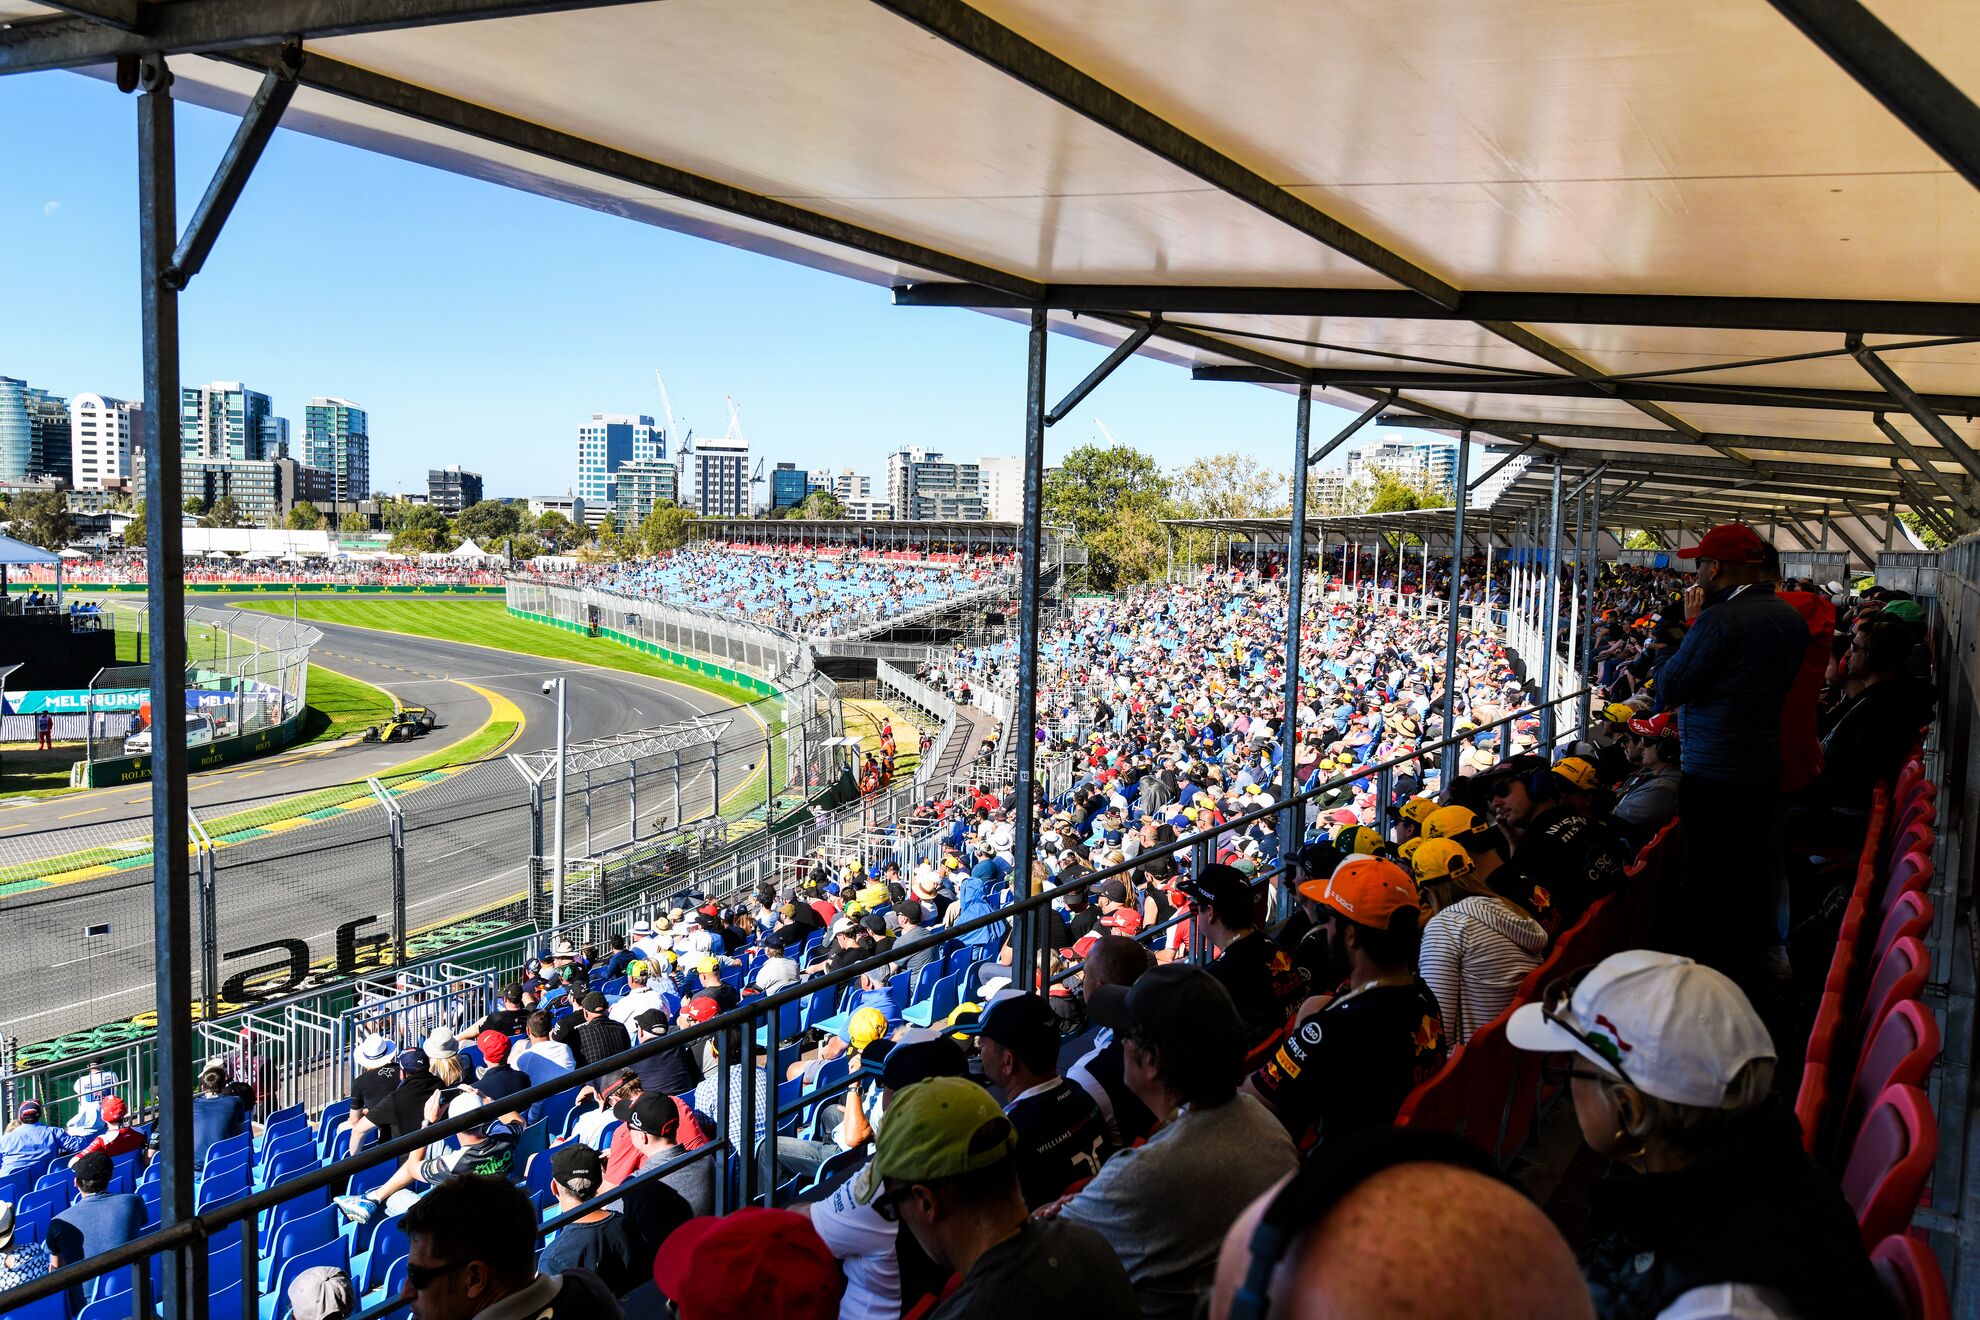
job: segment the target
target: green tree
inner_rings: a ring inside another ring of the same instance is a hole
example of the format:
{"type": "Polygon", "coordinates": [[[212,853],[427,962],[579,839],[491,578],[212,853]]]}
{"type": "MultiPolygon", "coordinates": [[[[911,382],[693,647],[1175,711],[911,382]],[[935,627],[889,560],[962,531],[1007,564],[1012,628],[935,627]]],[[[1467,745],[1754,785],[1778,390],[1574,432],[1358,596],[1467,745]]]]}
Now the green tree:
{"type": "Polygon", "coordinates": [[[343,514],[340,521],[339,530],[344,533],[353,534],[366,534],[373,530],[370,518],[354,510],[343,514]]]}
{"type": "Polygon", "coordinates": [[[1898,516],[1900,522],[1929,550],[1942,550],[1949,544],[1938,531],[1915,513],[1909,512],[1900,512],[1898,516]]]}
{"type": "Polygon", "coordinates": [[[1088,575],[1094,588],[1114,590],[1151,577],[1162,559],[1160,519],[1170,516],[1170,482],[1151,457],[1126,445],[1102,446],[1091,444],[1072,450],[1046,480],[1042,495],[1046,521],[1070,525],[1089,550],[1088,575]]]}
{"type": "Polygon", "coordinates": [[[185,513],[197,516],[205,514],[207,510],[206,502],[200,496],[190,496],[185,499],[183,509],[185,513]]]}
{"type": "Polygon", "coordinates": [[[679,548],[688,542],[697,516],[691,511],[671,502],[656,502],[637,530],[637,549],[649,555],[660,555],[679,548]]]}
{"type": "Polygon", "coordinates": [[[298,503],[290,510],[284,525],[290,530],[309,531],[322,529],[326,521],[324,514],[311,503],[298,503]]]}
{"type": "Polygon", "coordinates": [[[140,499],[136,504],[134,517],[126,526],[122,534],[122,540],[126,547],[139,548],[144,546],[147,534],[146,504],[140,499]]]}
{"type": "Polygon", "coordinates": [[[847,517],[847,509],[841,500],[831,491],[817,490],[809,493],[801,502],[787,511],[787,517],[805,519],[843,519],[847,517]]]}
{"type": "Polygon", "coordinates": [[[246,519],[242,507],[232,495],[222,495],[215,499],[199,522],[201,526],[213,528],[233,528],[245,525],[246,519]]]}
{"type": "Polygon", "coordinates": [[[462,539],[473,539],[485,549],[496,550],[504,538],[514,535],[521,529],[521,518],[514,506],[493,500],[483,500],[463,510],[454,520],[454,530],[462,539]]]}
{"type": "Polygon", "coordinates": [[[423,507],[403,498],[396,497],[390,500],[381,501],[379,507],[380,522],[383,529],[395,533],[405,527],[416,509],[423,507]]]}
{"type": "Polygon", "coordinates": [[[413,555],[436,552],[442,548],[441,541],[443,533],[431,527],[412,527],[408,526],[393,535],[388,548],[395,553],[413,555]]]}
{"type": "Polygon", "coordinates": [[[546,544],[533,534],[522,533],[512,538],[511,551],[516,561],[527,561],[547,552],[546,544]]]}
{"type": "MultiPolygon", "coordinates": [[[[1202,519],[1228,519],[1281,516],[1290,510],[1290,489],[1287,473],[1269,468],[1250,456],[1233,452],[1219,455],[1199,457],[1176,471],[1171,480],[1175,516],[1202,519]]],[[[1226,534],[1186,529],[1183,533],[1186,555],[1215,558],[1226,544],[1239,538],[1226,534]]]]}
{"type": "Polygon", "coordinates": [[[574,544],[577,539],[576,529],[568,518],[558,510],[547,509],[536,521],[532,530],[548,545],[562,547],[574,544]]]}
{"type": "Polygon", "coordinates": [[[1623,544],[1623,548],[1633,550],[1655,550],[1661,548],[1656,540],[1648,531],[1639,529],[1629,531],[1623,544]]]}
{"type": "Polygon", "coordinates": [[[8,506],[7,515],[15,534],[23,539],[46,549],[57,550],[65,546],[75,531],[74,519],[67,506],[66,493],[55,490],[30,490],[17,493],[8,506]]]}

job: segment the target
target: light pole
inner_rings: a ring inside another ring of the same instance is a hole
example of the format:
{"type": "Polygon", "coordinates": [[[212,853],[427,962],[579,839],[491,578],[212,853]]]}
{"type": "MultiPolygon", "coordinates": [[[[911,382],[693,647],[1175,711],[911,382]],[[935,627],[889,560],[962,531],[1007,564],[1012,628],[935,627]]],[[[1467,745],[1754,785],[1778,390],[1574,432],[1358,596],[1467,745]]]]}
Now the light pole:
{"type": "Polygon", "coordinates": [[[552,889],[551,896],[551,925],[553,929],[562,924],[565,868],[565,789],[567,755],[566,678],[561,676],[543,681],[542,690],[546,695],[554,690],[556,697],[556,731],[555,792],[552,889]]]}

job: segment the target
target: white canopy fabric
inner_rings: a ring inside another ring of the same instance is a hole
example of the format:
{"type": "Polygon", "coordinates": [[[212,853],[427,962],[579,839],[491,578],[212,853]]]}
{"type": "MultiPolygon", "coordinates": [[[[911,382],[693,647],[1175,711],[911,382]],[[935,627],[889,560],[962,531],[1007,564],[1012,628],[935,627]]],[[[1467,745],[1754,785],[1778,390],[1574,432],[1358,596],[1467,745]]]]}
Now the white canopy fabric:
{"type": "Polygon", "coordinates": [[[444,557],[462,561],[474,561],[498,559],[503,558],[500,554],[482,549],[471,536],[444,557]]]}

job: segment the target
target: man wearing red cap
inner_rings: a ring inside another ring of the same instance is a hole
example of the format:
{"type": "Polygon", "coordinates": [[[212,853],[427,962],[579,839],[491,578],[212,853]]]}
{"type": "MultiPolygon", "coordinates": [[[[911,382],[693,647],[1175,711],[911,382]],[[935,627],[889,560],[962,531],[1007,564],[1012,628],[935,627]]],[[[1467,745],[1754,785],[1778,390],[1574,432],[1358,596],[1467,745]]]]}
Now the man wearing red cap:
{"type": "Polygon", "coordinates": [[[1659,671],[1656,688],[1663,708],[1679,712],[1682,735],[1679,804],[1684,860],[1658,904],[1658,944],[1724,971],[1750,990],[1760,989],[1783,964],[1774,910],[1779,854],[1782,712],[1805,652],[1809,631],[1799,612],[1775,595],[1766,543],[1745,524],[1715,526],[1698,544],[1677,552],[1697,564],[1697,580],[1684,596],[1689,629],[1678,650],[1659,671]]]}

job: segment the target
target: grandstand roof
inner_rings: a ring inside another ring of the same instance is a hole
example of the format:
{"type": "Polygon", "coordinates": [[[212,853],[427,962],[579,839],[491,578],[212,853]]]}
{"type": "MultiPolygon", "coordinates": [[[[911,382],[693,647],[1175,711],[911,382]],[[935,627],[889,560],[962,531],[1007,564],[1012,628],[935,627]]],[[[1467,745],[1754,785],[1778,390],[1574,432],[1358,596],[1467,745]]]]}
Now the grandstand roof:
{"type": "Polygon", "coordinates": [[[60,8],[112,20],[95,24],[25,0],[0,0],[0,69],[95,68],[128,50],[205,51],[176,62],[179,96],[238,111],[291,33],[308,49],[287,126],[892,286],[903,303],[1051,309],[1057,327],[1115,342],[1161,318],[1145,348],[1216,378],[1311,384],[1345,407],[1388,399],[1390,421],[1541,442],[1577,472],[1625,457],[1687,481],[1726,480],[1723,503],[1739,510],[1905,501],[1937,506],[1963,526],[1980,466],[1980,327],[1979,131],[1965,89],[1980,84],[1980,9],[1884,0],[1879,21],[1850,0],[1774,0],[1773,7],[1676,0],[1653,10],[1521,0],[1332,0],[1299,25],[1282,8],[1159,1],[1066,7],[1041,0],[791,0],[616,3],[611,0],[183,0],[154,7],[84,0],[60,8]]]}

